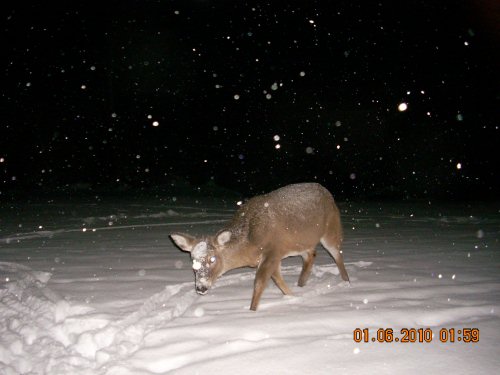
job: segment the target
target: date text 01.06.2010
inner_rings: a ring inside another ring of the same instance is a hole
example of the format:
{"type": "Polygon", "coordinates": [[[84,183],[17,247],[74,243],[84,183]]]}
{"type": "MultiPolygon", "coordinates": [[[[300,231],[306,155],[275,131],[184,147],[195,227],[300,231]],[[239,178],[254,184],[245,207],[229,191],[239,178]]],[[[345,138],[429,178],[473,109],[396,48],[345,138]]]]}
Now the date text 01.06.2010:
{"type": "MultiPolygon", "coordinates": [[[[371,342],[386,343],[398,342],[405,343],[430,343],[435,337],[433,330],[429,328],[403,328],[395,333],[393,328],[381,328],[376,331],[373,331],[371,336],[368,328],[356,328],[353,332],[353,337],[355,342],[363,342],[367,343],[371,342]]],[[[439,341],[443,343],[453,343],[457,342],[474,343],[479,342],[480,331],[476,328],[464,328],[460,329],[450,328],[443,328],[439,330],[439,341]]]]}

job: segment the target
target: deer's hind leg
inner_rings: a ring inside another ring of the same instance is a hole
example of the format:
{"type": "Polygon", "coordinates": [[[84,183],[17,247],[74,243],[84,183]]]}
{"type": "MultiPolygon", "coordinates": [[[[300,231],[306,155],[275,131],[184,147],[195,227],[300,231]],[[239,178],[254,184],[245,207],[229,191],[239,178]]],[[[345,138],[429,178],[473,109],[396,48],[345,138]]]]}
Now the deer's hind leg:
{"type": "Polygon", "coordinates": [[[339,270],[341,277],[344,281],[350,281],[345,267],[342,253],[340,249],[341,240],[336,236],[325,236],[321,239],[321,243],[324,247],[331,255],[334,259],[337,266],[339,270]]]}

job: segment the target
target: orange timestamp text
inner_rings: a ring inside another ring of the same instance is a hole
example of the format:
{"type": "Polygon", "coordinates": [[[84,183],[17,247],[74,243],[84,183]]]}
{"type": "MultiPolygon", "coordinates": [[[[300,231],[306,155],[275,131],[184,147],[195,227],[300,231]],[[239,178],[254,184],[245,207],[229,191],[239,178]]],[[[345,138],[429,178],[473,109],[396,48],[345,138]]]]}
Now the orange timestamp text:
{"type": "MultiPolygon", "coordinates": [[[[434,331],[430,328],[402,328],[398,331],[391,328],[380,328],[375,331],[371,331],[367,328],[356,328],[353,332],[353,338],[355,342],[360,343],[362,342],[367,343],[371,342],[386,343],[428,343],[432,342],[435,337],[434,331]]],[[[471,343],[475,343],[479,342],[480,332],[479,328],[463,328],[459,329],[453,328],[440,328],[438,336],[439,341],[443,343],[453,343],[458,342],[471,343]]]]}

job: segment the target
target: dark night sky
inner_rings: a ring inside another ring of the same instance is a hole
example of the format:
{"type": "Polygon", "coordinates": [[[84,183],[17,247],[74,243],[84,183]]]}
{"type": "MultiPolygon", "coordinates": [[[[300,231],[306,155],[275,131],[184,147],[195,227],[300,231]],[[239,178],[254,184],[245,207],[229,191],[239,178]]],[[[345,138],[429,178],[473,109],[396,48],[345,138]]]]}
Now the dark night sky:
{"type": "Polygon", "coordinates": [[[0,192],[5,196],[18,191],[70,193],[77,185],[116,192],[128,188],[154,189],[182,185],[185,180],[195,187],[211,183],[249,195],[293,182],[317,180],[339,197],[447,198],[495,198],[500,184],[496,156],[499,143],[499,12],[495,1],[416,1],[398,2],[308,1],[274,2],[186,0],[182,1],[102,1],[102,5],[78,0],[52,6],[42,2],[19,2],[3,13],[0,162],[0,192]],[[398,111],[399,103],[408,103],[407,111],[398,111]]]}

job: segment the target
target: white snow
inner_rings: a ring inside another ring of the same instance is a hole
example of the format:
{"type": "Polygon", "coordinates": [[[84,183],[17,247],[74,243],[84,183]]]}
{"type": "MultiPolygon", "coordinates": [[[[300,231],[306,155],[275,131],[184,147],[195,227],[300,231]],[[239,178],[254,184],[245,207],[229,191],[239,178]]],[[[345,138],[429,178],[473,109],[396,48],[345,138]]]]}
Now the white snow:
{"type": "Polygon", "coordinates": [[[351,281],[350,286],[342,282],[332,259],[320,248],[310,279],[303,289],[296,285],[301,267],[301,258],[288,258],[283,261],[282,275],[296,295],[284,296],[272,282],[265,291],[258,312],[249,311],[255,269],[234,270],[221,277],[207,295],[199,296],[194,289],[194,276],[189,255],[175,247],[167,236],[173,231],[202,235],[215,234],[234,211],[221,202],[207,201],[194,205],[182,197],[170,204],[149,201],[85,204],[3,204],[0,215],[0,374],[13,374],[263,374],[441,374],[496,373],[500,362],[497,346],[500,335],[500,217],[498,204],[442,206],[399,204],[340,204],[345,232],[343,252],[351,281]],[[434,335],[431,343],[373,342],[354,342],[353,333],[356,328],[369,330],[370,337],[376,338],[378,329],[394,329],[394,337],[401,338],[401,328],[430,328],[434,335]],[[460,330],[476,327],[480,332],[479,343],[439,342],[441,328],[460,330]]]}

